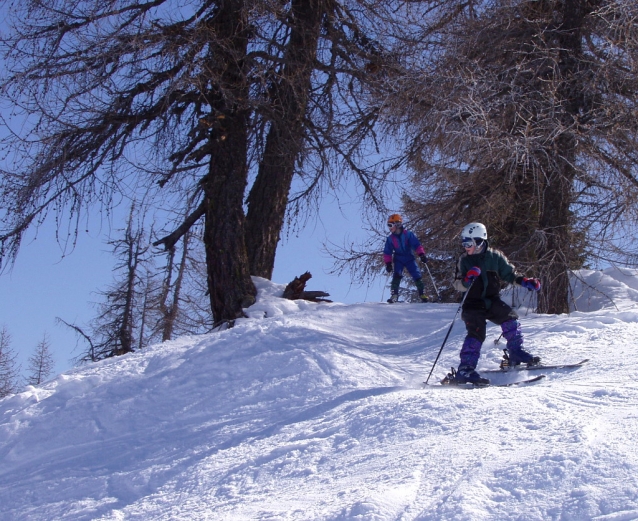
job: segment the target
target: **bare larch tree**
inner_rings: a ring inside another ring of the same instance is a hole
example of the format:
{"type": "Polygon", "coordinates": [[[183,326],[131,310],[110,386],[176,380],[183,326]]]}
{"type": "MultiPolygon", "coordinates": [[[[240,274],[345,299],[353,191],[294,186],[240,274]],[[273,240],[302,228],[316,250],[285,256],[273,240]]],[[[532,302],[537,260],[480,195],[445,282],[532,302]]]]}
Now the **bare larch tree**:
{"type": "Polygon", "coordinates": [[[10,394],[16,393],[19,389],[19,378],[20,368],[17,362],[17,355],[11,347],[11,336],[6,327],[2,326],[0,329],[0,399],[10,394]]]}
{"type": "Polygon", "coordinates": [[[405,209],[421,238],[446,256],[458,249],[458,234],[465,223],[478,220],[486,224],[493,243],[510,255],[516,265],[542,278],[543,288],[538,299],[539,312],[562,313],[569,311],[569,270],[579,268],[605,252],[628,258],[636,249],[630,243],[618,248],[618,240],[638,224],[637,204],[638,190],[638,5],[627,0],[498,1],[448,2],[432,9],[414,27],[409,64],[381,91],[394,116],[393,124],[410,136],[412,152],[409,162],[415,173],[415,182],[405,200],[405,209]]]}
{"type": "Polygon", "coordinates": [[[358,103],[354,95],[365,77],[364,67],[376,50],[364,33],[373,9],[384,7],[384,3],[295,0],[289,3],[264,0],[206,0],[185,4],[169,0],[146,2],[130,0],[115,4],[89,0],[48,0],[17,3],[7,21],[12,27],[1,40],[6,67],[2,74],[2,94],[13,104],[12,116],[4,121],[14,132],[2,142],[9,159],[0,183],[1,213],[0,258],[15,258],[24,233],[56,211],[59,224],[68,223],[68,239],[74,244],[82,212],[98,203],[108,212],[132,193],[143,192],[146,200],[181,211],[197,200],[196,208],[175,230],[156,242],[170,250],[191,226],[203,218],[210,306],[216,324],[231,323],[254,299],[256,291],[250,275],[271,276],[294,173],[301,174],[303,188],[293,204],[315,197],[323,185],[338,193],[339,178],[351,171],[362,184],[364,196],[375,200],[387,169],[360,167],[356,158],[366,156],[364,140],[372,140],[376,111],[358,103]],[[309,150],[317,157],[310,172],[301,169],[309,150]],[[251,170],[256,180],[245,201],[251,170]],[[329,168],[329,160],[341,160],[329,168]]]}
{"type": "Polygon", "coordinates": [[[27,369],[28,373],[26,381],[27,385],[39,385],[48,379],[52,374],[55,363],[52,355],[50,351],[50,342],[48,336],[45,334],[42,340],[37,345],[33,353],[28,360],[28,365],[27,369]]]}

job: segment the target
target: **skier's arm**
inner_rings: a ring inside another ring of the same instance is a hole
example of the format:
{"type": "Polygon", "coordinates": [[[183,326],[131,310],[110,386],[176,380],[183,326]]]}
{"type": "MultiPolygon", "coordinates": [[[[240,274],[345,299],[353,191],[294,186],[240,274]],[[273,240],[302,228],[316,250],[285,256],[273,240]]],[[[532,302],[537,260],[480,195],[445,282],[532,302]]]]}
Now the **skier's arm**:
{"type": "Polygon", "coordinates": [[[462,261],[465,255],[467,254],[463,253],[459,259],[456,266],[455,273],[455,278],[453,283],[453,287],[460,292],[464,292],[468,290],[463,284],[463,278],[465,277],[467,270],[463,274],[463,268],[462,261]]]}
{"type": "Polygon", "coordinates": [[[393,259],[392,255],[394,250],[394,247],[392,243],[391,237],[387,237],[385,245],[383,255],[383,259],[385,264],[392,263],[393,259]]]}
{"type": "Polygon", "coordinates": [[[409,232],[408,237],[408,242],[413,250],[414,249],[415,253],[418,257],[425,256],[425,250],[416,236],[413,232],[409,232]]]}
{"type": "Polygon", "coordinates": [[[498,254],[498,275],[500,279],[506,282],[511,284],[516,282],[516,280],[519,275],[516,271],[515,267],[511,264],[505,256],[499,252],[498,254]]]}

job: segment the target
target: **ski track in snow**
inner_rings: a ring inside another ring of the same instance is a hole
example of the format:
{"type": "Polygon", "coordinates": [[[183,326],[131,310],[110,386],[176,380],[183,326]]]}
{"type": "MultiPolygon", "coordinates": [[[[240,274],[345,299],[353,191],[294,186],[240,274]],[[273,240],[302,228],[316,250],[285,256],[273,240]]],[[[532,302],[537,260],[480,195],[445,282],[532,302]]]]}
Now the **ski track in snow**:
{"type": "MultiPolygon", "coordinates": [[[[638,520],[638,393],[636,343],[638,336],[638,285],[634,272],[613,270],[578,274],[597,290],[576,288],[580,310],[564,316],[542,316],[520,310],[527,348],[551,364],[591,359],[579,369],[547,371],[543,381],[526,386],[459,389],[436,386],[422,387],[458,305],[450,304],[318,304],[278,299],[283,287],[257,278],[259,299],[234,329],[198,337],[185,337],[132,354],[69,371],[46,384],[0,400],[0,519],[15,520],[362,520],[638,520]]],[[[457,361],[465,330],[459,317],[430,381],[436,384],[457,361]]],[[[504,344],[493,345],[501,329],[490,324],[478,370],[497,367],[504,344]]]]}

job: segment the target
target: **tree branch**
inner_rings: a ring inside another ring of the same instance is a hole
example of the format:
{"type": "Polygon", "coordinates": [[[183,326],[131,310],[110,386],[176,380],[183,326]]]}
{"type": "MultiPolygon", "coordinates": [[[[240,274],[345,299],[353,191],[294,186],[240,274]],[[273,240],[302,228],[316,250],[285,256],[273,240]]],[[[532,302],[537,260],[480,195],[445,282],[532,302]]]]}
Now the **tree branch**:
{"type": "Polygon", "coordinates": [[[186,218],[182,225],[180,225],[177,229],[167,236],[153,243],[153,246],[160,246],[162,243],[167,251],[173,248],[179,239],[205,214],[206,208],[206,199],[204,198],[197,209],[186,218]]]}

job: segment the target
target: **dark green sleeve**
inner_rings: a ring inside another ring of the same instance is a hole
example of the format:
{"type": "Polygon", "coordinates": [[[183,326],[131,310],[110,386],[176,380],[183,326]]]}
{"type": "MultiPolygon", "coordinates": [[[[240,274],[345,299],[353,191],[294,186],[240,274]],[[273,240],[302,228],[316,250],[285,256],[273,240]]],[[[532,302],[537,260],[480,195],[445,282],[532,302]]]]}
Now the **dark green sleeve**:
{"type": "Polygon", "coordinates": [[[458,273],[462,279],[467,272],[467,268],[464,264],[464,261],[467,256],[464,257],[463,255],[459,258],[458,265],[458,273]]]}
{"type": "Polygon", "coordinates": [[[517,276],[516,270],[514,266],[510,264],[507,258],[503,255],[499,253],[498,258],[499,271],[498,269],[499,278],[504,281],[508,283],[514,283],[517,276]]]}
{"type": "Polygon", "coordinates": [[[464,260],[468,257],[464,252],[460,257],[457,263],[455,273],[455,277],[453,285],[456,290],[462,292],[466,292],[467,288],[463,282],[463,276],[467,273],[468,267],[464,265],[464,260]]]}

